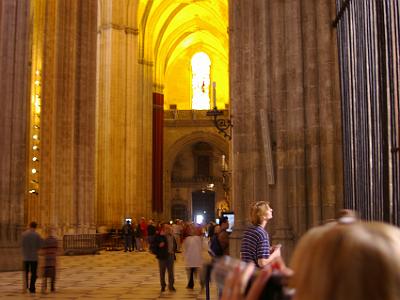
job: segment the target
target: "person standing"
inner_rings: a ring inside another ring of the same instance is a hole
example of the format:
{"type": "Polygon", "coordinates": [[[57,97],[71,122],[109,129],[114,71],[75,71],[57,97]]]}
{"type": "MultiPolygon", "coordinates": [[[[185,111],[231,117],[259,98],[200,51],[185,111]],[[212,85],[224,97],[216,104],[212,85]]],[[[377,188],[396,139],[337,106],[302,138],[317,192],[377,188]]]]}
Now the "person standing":
{"type": "Polygon", "coordinates": [[[43,240],[40,235],[36,232],[37,224],[36,222],[31,222],[28,229],[22,233],[22,245],[23,265],[23,269],[25,274],[24,279],[24,289],[29,289],[30,293],[35,293],[36,291],[35,285],[37,278],[38,256],[38,252],[42,246],[43,240]],[[29,272],[31,276],[29,284],[29,272]]]}
{"type": "Polygon", "coordinates": [[[142,238],[142,233],[141,229],[140,224],[138,224],[133,227],[133,234],[135,241],[136,251],[143,251],[142,238]]]}
{"type": "Polygon", "coordinates": [[[229,255],[229,235],[227,231],[227,230],[229,227],[229,221],[227,217],[222,217],[220,223],[220,230],[218,234],[217,232],[217,238],[221,248],[223,256],[224,255],[229,255]]]}
{"type": "Polygon", "coordinates": [[[166,287],[165,276],[165,272],[168,271],[168,286],[169,290],[175,292],[176,290],[174,286],[174,266],[175,254],[177,247],[175,239],[171,232],[171,227],[166,223],[162,225],[160,233],[156,236],[154,241],[155,247],[155,253],[158,260],[160,276],[161,292],[164,292],[166,287]]]}
{"type": "MultiPolygon", "coordinates": [[[[193,224],[190,226],[189,235],[184,241],[182,245],[183,247],[183,254],[189,278],[187,286],[188,289],[194,289],[194,276],[198,271],[203,264],[202,251],[203,246],[202,242],[202,238],[196,233],[196,229],[193,224]]],[[[203,284],[201,281],[201,285],[203,288],[203,284]]]]}
{"type": "Polygon", "coordinates": [[[132,250],[132,240],[133,232],[130,220],[127,220],[122,229],[122,233],[124,238],[125,245],[124,243],[125,250],[123,251],[127,252],[129,250],[130,253],[132,250]]]}
{"type": "Polygon", "coordinates": [[[241,259],[245,262],[253,262],[257,267],[261,268],[266,266],[277,257],[281,256],[280,245],[273,247],[270,246],[269,236],[265,228],[269,220],[272,219],[272,213],[273,211],[268,202],[264,201],[256,202],[251,209],[251,224],[244,233],[240,251],[241,259]]]}
{"type": "Polygon", "coordinates": [[[56,263],[58,247],[58,241],[56,237],[53,229],[49,229],[49,233],[47,237],[43,242],[43,246],[42,249],[44,257],[43,277],[42,286],[42,292],[45,293],[47,289],[47,279],[50,279],[50,288],[51,292],[55,292],[56,268],[56,263]]]}
{"type": "Polygon", "coordinates": [[[182,233],[182,229],[181,220],[177,219],[176,219],[174,224],[172,224],[172,231],[173,235],[175,238],[177,245],[177,252],[180,253],[181,251],[181,245],[182,233]]]}
{"type": "MultiPolygon", "coordinates": [[[[212,258],[213,263],[216,259],[225,255],[229,255],[229,235],[227,231],[229,227],[229,222],[228,217],[225,216],[220,219],[220,224],[214,228],[214,233],[212,239],[208,242],[210,243],[209,247],[209,251],[208,251],[212,258]]],[[[206,288],[206,294],[209,294],[209,278],[206,278],[205,282],[206,288]]],[[[218,299],[220,299],[222,294],[222,289],[218,288],[217,287],[218,299]]]]}
{"type": "Polygon", "coordinates": [[[148,233],[148,241],[149,251],[153,245],[155,236],[156,234],[156,228],[152,219],[150,219],[148,223],[147,231],[148,233]]]}
{"type": "Polygon", "coordinates": [[[147,249],[147,245],[148,227],[146,220],[144,217],[141,217],[140,223],[139,223],[141,235],[142,250],[140,251],[145,251],[147,249]]]}

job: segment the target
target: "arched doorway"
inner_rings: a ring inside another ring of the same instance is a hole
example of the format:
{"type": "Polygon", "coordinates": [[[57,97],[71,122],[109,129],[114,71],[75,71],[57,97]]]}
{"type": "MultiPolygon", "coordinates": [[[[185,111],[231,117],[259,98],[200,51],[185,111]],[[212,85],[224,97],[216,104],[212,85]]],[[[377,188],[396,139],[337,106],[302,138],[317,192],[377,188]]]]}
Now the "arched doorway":
{"type": "MultiPolygon", "coordinates": [[[[164,205],[166,213],[165,219],[173,218],[175,213],[172,207],[176,204],[182,204],[186,205],[187,211],[187,220],[194,220],[193,215],[194,215],[192,201],[194,192],[201,192],[202,190],[214,192],[214,197],[213,218],[215,218],[217,207],[214,205],[224,198],[224,194],[223,179],[221,171],[221,161],[222,155],[225,155],[227,161],[229,161],[228,154],[228,142],[222,137],[211,131],[216,129],[212,128],[209,132],[205,131],[196,131],[183,136],[175,141],[171,140],[167,140],[166,147],[167,151],[164,157],[164,205]]],[[[211,217],[206,218],[211,220],[211,217]]]]}
{"type": "Polygon", "coordinates": [[[215,220],[215,192],[207,190],[192,191],[192,220],[197,223],[207,223],[215,220]]]}

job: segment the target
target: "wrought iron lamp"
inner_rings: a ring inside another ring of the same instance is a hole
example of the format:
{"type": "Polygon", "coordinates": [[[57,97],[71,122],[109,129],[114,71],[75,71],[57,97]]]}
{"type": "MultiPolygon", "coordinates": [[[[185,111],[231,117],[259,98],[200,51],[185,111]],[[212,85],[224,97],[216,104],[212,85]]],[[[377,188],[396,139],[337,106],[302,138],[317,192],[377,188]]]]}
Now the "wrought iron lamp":
{"type": "Polygon", "coordinates": [[[233,127],[233,125],[230,119],[218,119],[218,115],[219,116],[223,115],[224,112],[222,110],[218,110],[216,103],[216,82],[213,82],[213,103],[214,105],[212,110],[207,111],[207,116],[212,116],[214,119],[214,126],[218,129],[218,133],[224,134],[224,138],[231,140],[231,136],[228,130],[232,127],[233,127]]]}

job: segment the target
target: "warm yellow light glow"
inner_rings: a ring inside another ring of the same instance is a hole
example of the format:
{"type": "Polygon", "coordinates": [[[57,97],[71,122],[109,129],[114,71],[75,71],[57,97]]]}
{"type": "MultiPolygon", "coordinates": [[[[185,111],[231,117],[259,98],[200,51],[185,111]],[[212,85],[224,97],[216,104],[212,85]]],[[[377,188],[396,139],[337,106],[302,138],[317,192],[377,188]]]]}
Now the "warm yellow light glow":
{"type": "Polygon", "coordinates": [[[192,101],[192,109],[201,110],[208,110],[210,107],[210,99],[209,95],[210,79],[210,70],[211,62],[209,57],[206,53],[202,52],[198,52],[193,56],[191,61],[192,71],[192,94],[193,92],[192,101]]]}
{"type": "MultiPolygon", "coordinates": [[[[183,0],[178,1],[172,0],[158,0],[152,1],[138,0],[138,21],[140,30],[144,60],[154,63],[154,75],[156,86],[163,86],[164,100],[164,106],[167,110],[171,104],[176,104],[180,110],[193,109],[192,101],[193,97],[191,59],[196,52],[206,52],[211,61],[209,80],[218,82],[218,99],[216,100],[218,108],[224,109],[229,102],[229,73],[228,69],[229,59],[229,41],[228,0],[207,0],[203,1],[183,0]]],[[[197,108],[199,109],[210,109],[210,88],[208,88],[208,104],[197,108]]]]}
{"type": "Polygon", "coordinates": [[[39,187],[38,174],[40,170],[36,168],[41,157],[40,154],[40,122],[41,104],[42,86],[43,81],[42,74],[44,43],[45,37],[43,33],[45,30],[45,17],[47,2],[46,0],[39,0],[35,1],[31,1],[31,54],[31,92],[31,103],[29,109],[30,116],[29,133],[31,137],[29,146],[31,150],[29,154],[30,163],[27,169],[29,186],[26,188],[30,194],[38,195],[39,187]]]}
{"type": "Polygon", "coordinates": [[[40,109],[40,104],[36,103],[35,104],[35,110],[37,114],[40,114],[41,108],[40,109]]]}

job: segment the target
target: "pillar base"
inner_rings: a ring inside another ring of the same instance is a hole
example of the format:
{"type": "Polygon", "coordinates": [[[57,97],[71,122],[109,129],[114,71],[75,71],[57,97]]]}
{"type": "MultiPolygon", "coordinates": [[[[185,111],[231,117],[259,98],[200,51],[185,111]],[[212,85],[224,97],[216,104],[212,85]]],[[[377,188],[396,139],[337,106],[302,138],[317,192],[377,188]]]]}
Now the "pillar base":
{"type": "Polygon", "coordinates": [[[21,248],[19,247],[0,247],[0,271],[18,271],[22,270],[22,261],[21,248]]]}

